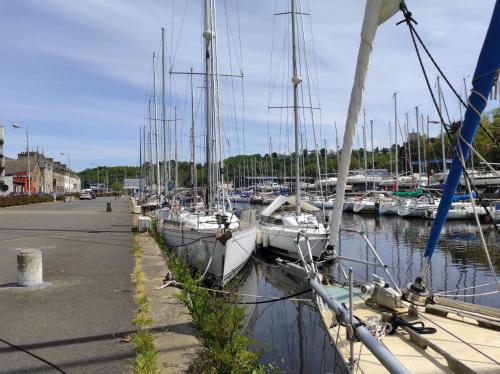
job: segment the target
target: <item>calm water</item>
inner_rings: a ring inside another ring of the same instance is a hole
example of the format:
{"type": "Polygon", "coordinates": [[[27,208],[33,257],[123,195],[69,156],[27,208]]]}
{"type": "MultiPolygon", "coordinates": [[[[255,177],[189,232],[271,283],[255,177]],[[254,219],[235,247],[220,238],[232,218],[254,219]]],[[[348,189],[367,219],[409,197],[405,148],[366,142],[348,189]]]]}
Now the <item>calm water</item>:
{"type": "MultiPolygon", "coordinates": [[[[266,304],[254,305],[248,308],[249,318],[247,328],[250,335],[258,341],[258,346],[270,345],[275,349],[267,351],[261,363],[276,363],[283,373],[328,373],[335,372],[335,351],[330,345],[319,316],[314,306],[310,301],[311,294],[304,294],[293,300],[287,300],[266,304]]],[[[433,257],[427,285],[434,291],[455,291],[448,294],[467,294],[471,297],[456,299],[500,308],[500,298],[498,294],[486,296],[473,295],[493,290],[494,286],[481,287],[475,290],[456,291],[463,288],[490,283],[493,281],[480,241],[478,228],[471,222],[447,222],[433,257]]],[[[432,221],[412,220],[394,217],[363,216],[344,213],[342,227],[356,228],[365,231],[400,287],[414,280],[419,273],[432,221]]],[[[307,286],[289,277],[273,264],[273,257],[261,252],[249,266],[249,274],[241,291],[249,294],[279,297],[304,290],[307,286]]],[[[363,240],[356,234],[343,232],[339,250],[344,256],[360,258],[374,263],[374,259],[363,240]]],[[[500,242],[493,231],[486,230],[485,235],[496,272],[500,273],[500,254],[498,248],[500,242]]],[[[345,263],[353,268],[355,279],[360,280],[370,279],[372,274],[383,274],[381,269],[372,265],[345,263]]],[[[326,269],[338,279],[342,278],[337,268],[326,269]]]]}

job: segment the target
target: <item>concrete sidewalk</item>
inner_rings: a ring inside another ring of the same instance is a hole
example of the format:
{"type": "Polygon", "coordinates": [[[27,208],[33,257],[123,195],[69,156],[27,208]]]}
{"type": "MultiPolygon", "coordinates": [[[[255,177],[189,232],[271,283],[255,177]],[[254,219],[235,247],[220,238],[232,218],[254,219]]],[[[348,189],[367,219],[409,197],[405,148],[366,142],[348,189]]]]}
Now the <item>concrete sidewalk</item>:
{"type": "MultiPolygon", "coordinates": [[[[60,367],[68,373],[125,373],[135,355],[131,344],[120,343],[120,338],[136,330],[132,323],[136,311],[130,278],[133,267],[133,235],[131,231],[132,220],[125,197],[117,201],[112,198],[101,198],[89,201],[60,202],[0,209],[0,334],[0,338],[27,349],[60,367]],[[41,248],[43,255],[44,279],[46,286],[36,290],[21,289],[16,286],[16,253],[18,248],[41,248]],[[114,211],[106,213],[106,204],[110,200],[114,211]]],[[[51,373],[56,371],[44,363],[22,352],[0,342],[0,373],[51,373]]]]}
{"type": "Polygon", "coordinates": [[[193,324],[187,308],[182,301],[178,299],[179,289],[172,287],[157,289],[163,285],[163,280],[168,270],[160,250],[154,239],[147,233],[137,235],[139,245],[143,251],[142,260],[142,269],[145,275],[146,292],[149,297],[151,310],[150,315],[153,321],[151,327],[154,333],[155,348],[158,353],[158,363],[161,373],[185,373],[197,356],[197,352],[203,347],[197,336],[197,331],[193,324]]]}

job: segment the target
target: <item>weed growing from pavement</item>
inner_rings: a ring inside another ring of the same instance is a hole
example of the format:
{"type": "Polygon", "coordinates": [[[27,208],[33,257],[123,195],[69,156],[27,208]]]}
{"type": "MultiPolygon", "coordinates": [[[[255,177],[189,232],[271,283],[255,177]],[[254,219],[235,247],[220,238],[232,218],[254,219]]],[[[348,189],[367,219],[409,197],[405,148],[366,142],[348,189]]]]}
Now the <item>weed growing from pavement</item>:
{"type": "Polygon", "coordinates": [[[152,321],[149,315],[150,308],[149,299],[145,291],[144,274],[142,268],[142,256],[143,252],[139,245],[137,238],[135,238],[134,254],[135,262],[134,270],[132,274],[132,281],[135,291],[134,300],[138,306],[138,310],[133,322],[136,326],[140,329],[131,336],[131,340],[134,346],[136,353],[136,357],[133,363],[132,369],[133,373],[140,374],[153,374],[159,372],[157,361],[157,353],[154,346],[154,338],[152,333],[147,330],[152,321]]]}
{"type": "Polygon", "coordinates": [[[168,267],[177,282],[182,283],[182,290],[179,297],[186,305],[199,332],[204,347],[199,354],[198,359],[193,362],[190,371],[194,373],[216,373],[220,374],[239,373],[262,373],[277,372],[272,365],[262,366],[258,364],[263,352],[252,352],[248,348],[256,342],[242,333],[244,318],[244,308],[237,305],[238,297],[237,292],[230,292],[228,297],[219,297],[204,288],[200,288],[201,280],[192,277],[187,263],[168,250],[163,235],[157,231],[157,225],[153,220],[151,234],[155,239],[163,253],[168,267]]]}

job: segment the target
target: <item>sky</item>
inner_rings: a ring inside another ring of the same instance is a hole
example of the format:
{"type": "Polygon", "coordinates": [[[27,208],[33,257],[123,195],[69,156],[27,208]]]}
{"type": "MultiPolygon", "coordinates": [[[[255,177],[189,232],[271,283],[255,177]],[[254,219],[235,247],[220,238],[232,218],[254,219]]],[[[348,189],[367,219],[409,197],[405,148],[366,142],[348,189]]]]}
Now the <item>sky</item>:
{"type": "MultiPolygon", "coordinates": [[[[30,146],[62,162],[70,161],[73,170],[81,170],[94,165],[137,165],[139,161],[139,137],[141,126],[148,125],[147,106],[152,93],[152,55],[161,51],[161,27],[165,28],[166,61],[167,119],[173,119],[175,106],[179,120],[177,142],[179,158],[186,159],[190,153],[188,132],[191,123],[190,81],[187,75],[170,75],[167,70],[202,72],[202,1],[196,0],[18,0],[0,2],[0,125],[5,126],[5,153],[12,158],[26,147],[24,132],[11,126],[16,123],[29,128],[30,146]]],[[[221,78],[221,108],[223,113],[225,154],[281,152],[290,150],[291,111],[271,109],[267,106],[291,106],[289,16],[273,16],[288,10],[289,1],[277,0],[244,1],[240,0],[217,0],[219,73],[236,75],[242,71],[245,78],[221,78]]],[[[312,102],[314,113],[317,142],[331,149],[335,147],[335,121],[341,142],[353,79],[365,2],[361,0],[302,0],[303,15],[299,20],[300,69],[303,80],[302,105],[309,106],[305,56],[303,52],[307,51],[312,102]]],[[[436,117],[406,26],[396,24],[402,17],[399,13],[379,28],[370,64],[363,103],[367,121],[373,120],[374,146],[389,145],[389,120],[394,124],[393,92],[398,92],[398,119],[403,122],[408,112],[411,128],[415,128],[415,105],[425,115],[436,117]]],[[[494,5],[494,0],[408,0],[407,5],[418,22],[417,29],[452,83],[463,93],[464,77],[470,89],[470,81],[494,5]]],[[[197,154],[202,155],[201,110],[202,81],[196,75],[194,79],[197,154]]],[[[304,126],[303,143],[309,150],[314,148],[312,123],[308,111],[303,111],[300,116],[304,126]]],[[[450,116],[455,119],[459,116],[457,100],[444,91],[450,116]]],[[[427,64],[434,85],[436,72],[427,64]]],[[[431,136],[440,130],[434,125],[431,136]]],[[[157,59],[158,77],[161,63],[157,59]]]]}

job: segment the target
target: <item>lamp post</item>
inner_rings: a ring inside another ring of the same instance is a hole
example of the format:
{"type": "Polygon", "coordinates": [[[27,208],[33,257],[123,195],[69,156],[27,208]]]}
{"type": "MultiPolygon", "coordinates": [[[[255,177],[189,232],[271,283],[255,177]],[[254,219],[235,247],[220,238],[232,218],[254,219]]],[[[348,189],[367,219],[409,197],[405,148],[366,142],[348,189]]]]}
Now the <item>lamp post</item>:
{"type": "Polygon", "coordinates": [[[72,192],[71,175],[71,170],[70,155],[68,154],[63,153],[65,152],[60,152],[60,155],[63,156],[67,156],[68,160],[68,165],[69,183],[68,192],[72,192]]]}
{"type": "Polygon", "coordinates": [[[18,124],[12,124],[13,128],[19,129],[23,129],[25,130],[26,138],[26,146],[28,162],[28,169],[27,173],[28,183],[28,196],[31,196],[31,173],[30,162],[29,143],[29,129],[27,126],[25,127],[18,124]]]}

